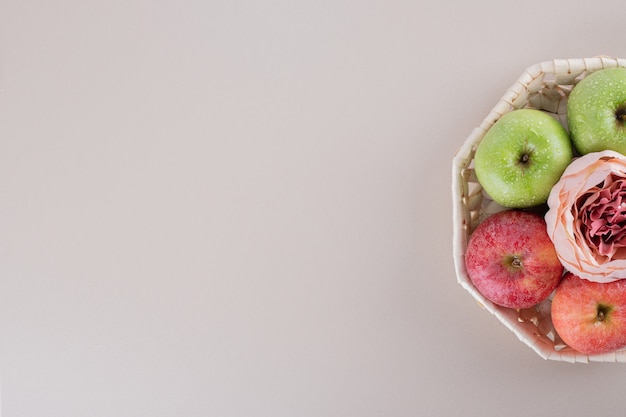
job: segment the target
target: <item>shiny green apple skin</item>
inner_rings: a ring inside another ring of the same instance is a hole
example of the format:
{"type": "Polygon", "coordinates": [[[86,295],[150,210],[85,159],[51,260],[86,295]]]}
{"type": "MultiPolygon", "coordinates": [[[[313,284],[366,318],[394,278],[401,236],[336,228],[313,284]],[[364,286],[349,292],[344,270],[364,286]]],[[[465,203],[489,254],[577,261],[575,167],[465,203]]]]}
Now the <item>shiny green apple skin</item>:
{"type": "Polygon", "coordinates": [[[475,171],[479,182],[487,194],[500,205],[511,208],[530,208],[546,202],[551,190],[573,158],[573,147],[567,131],[558,121],[543,111],[532,109],[517,109],[503,115],[487,132],[477,147],[474,158],[475,171]]]}
{"type": "Polygon", "coordinates": [[[582,155],[609,149],[626,155],[626,68],[606,68],[592,73],[581,80],[572,90],[569,96],[567,107],[568,126],[573,144],[576,150],[582,155]]]}

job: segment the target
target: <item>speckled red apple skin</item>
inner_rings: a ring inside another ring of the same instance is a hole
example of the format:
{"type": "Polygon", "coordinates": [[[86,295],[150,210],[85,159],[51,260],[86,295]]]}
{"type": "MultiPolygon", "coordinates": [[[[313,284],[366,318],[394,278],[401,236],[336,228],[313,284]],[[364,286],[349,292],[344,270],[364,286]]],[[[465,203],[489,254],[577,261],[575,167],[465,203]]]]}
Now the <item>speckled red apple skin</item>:
{"type": "Polygon", "coordinates": [[[554,246],[547,233],[545,221],[539,214],[515,209],[495,213],[483,221],[475,230],[470,237],[465,257],[466,268],[469,276],[476,289],[487,299],[500,306],[512,308],[527,308],[533,306],[546,299],[558,285],[563,275],[564,269],[557,256],[554,246]],[[512,256],[518,256],[522,263],[521,268],[511,268],[506,261],[512,256]]]}
{"type": "Polygon", "coordinates": [[[608,353],[626,347],[626,281],[622,280],[606,283],[599,283],[586,280],[568,272],[557,288],[552,303],[551,316],[554,327],[559,335],[568,346],[584,354],[599,354],[608,353]],[[603,321],[596,320],[598,304],[611,308],[603,321]]]}

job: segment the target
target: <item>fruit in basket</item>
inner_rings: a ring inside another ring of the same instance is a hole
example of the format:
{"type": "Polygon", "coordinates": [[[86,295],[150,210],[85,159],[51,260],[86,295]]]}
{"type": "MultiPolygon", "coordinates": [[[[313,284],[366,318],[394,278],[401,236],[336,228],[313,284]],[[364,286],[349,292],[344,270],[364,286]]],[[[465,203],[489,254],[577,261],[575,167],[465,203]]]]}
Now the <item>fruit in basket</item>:
{"type": "Polygon", "coordinates": [[[468,276],[478,291],[487,299],[498,305],[511,308],[525,308],[533,306],[547,298],[557,286],[563,274],[563,267],[558,258],[552,242],[548,236],[545,222],[542,216],[536,213],[517,209],[509,209],[489,216],[474,230],[469,239],[465,255],[465,262],[468,276]]]}
{"type": "Polygon", "coordinates": [[[477,147],[474,157],[475,171],[479,182],[487,194],[497,203],[508,208],[527,208],[545,203],[552,188],[573,158],[573,147],[568,134],[563,126],[555,119],[545,112],[534,109],[517,109],[503,115],[487,132],[477,147]]]}
{"type": "Polygon", "coordinates": [[[567,111],[568,124],[573,144],[577,151],[581,154],[606,150],[613,150],[626,155],[626,68],[603,68],[586,76],[573,88],[568,98],[567,111]]]}
{"type": "Polygon", "coordinates": [[[626,281],[622,280],[605,283],[592,282],[567,272],[556,290],[552,301],[551,314],[555,330],[567,345],[583,354],[600,354],[614,351],[626,347],[626,281]]]}

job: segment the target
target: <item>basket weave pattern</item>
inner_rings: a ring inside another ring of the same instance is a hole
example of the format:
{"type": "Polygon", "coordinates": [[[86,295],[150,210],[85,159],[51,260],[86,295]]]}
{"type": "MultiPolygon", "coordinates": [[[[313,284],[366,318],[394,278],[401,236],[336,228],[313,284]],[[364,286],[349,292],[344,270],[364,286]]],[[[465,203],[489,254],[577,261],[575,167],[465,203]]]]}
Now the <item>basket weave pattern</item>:
{"type": "Polygon", "coordinates": [[[486,299],[476,290],[468,276],[465,266],[464,257],[470,235],[477,225],[489,215],[503,209],[489,199],[478,182],[473,167],[473,158],[477,146],[491,126],[505,114],[515,109],[524,108],[532,108],[546,111],[555,118],[567,129],[567,98],[573,86],[588,74],[599,69],[615,67],[626,67],[626,60],[607,57],[596,57],[581,59],[561,59],[543,62],[529,67],[506,92],[479,126],[473,130],[456,154],[453,161],[452,184],[453,206],[453,256],[458,282],[488,311],[544,359],[569,362],[626,362],[626,349],[601,355],[585,355],[566,346],[555,331],[550,318],[550,299],[532,308],[517,310],[498,306],[486,299]]]}

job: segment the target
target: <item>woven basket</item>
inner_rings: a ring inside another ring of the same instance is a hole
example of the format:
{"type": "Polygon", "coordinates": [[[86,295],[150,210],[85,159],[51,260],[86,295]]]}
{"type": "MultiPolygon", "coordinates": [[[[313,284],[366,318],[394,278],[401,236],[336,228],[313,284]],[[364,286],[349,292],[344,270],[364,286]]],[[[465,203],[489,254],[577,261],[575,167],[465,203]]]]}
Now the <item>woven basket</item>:
{"type": "Polygon", "coordinates": [[[569,362],[626,362],[626,349],[600,355],[585,355],[566,346],[555,331],[550,318],[551,299],[547,300],[532,308],[519,310],[506,308],[495,305],[480,294],[469,279],[465,266],[464,257],[469,237],[477,225],[489,215],[503,209],[489,199],[478,182],[473,167],[473,158],[477,146],[487,131],[503,115],[517,108],[533,108],[546,111],[560,122],[567,130],[566,105],[568,96],[573,86],[588,74],[599,69],[614,67],[626,67],[626,60],[607,57],[595,57],[584,59],[560,59],[539,63],[528,68],[506,92],[479,126],[473,130],[453,159],[452,185],[453,205],[453,255],[458,282],[488,311],[544,359],[569,362]]]}

